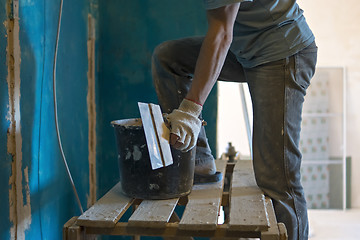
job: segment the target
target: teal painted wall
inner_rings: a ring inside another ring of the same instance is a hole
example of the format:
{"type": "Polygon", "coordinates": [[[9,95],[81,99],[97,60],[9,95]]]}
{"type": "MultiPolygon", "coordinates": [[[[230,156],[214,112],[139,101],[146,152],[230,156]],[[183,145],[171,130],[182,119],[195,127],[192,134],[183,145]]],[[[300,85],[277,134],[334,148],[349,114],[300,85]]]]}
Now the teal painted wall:
{"type": "MultiPolygon", "coordinates": [[[[119,180],[114,133],[110,124],[111,120],[139,117],[137,102],[157,102],[155,91],[152,85],[150,69],[150,60],[152,52],[156,45],[166,40],[195,35],[203,35],[206,30],[205,14],[200,1],[185,0],[181,1],[169,0],[148,1],[136,0],[110,0],[106,1],[88,0],[69,1],[65,0],[58,55],[57,84],[59,123],[64,150],[84,209],[86,209],[89,201],[89,133],[89,116],[87,108],[88,82],[88,56],[87,52],[88,28],[88,14],[92,14],[96,23],[95,64],[97,153],[96,167],[97,185],[97,197],[100,197],[119,180]]],[[[9,119],[8,64],[6,57],[7,39],[5,22],[9,19],[6,12],[6,4],[12,4],[14,0],[0,0],[0,207],[0,239],[11,239],[11,229],[24,222],[29,223],[27,227],[18,227],[17,239],[62,239],[62,226],[71,217],[80,214],[57,144],[55,131],[52,94],[52,71],[58,12],[60,1],[19,0],[19,35],[21,64],[19,69],[20,79],[21,151],[22,155],[20,169],[12,167],[12,162],[17,161],[9,153],[7,147],[7,133],[11,123],[9,119]],[[15,173],[23,177],[19,186],[22,199],[16,199],[21,206],[30,205],[30,216],[19,216],[18,224],[10,219],[10,196],[11,186],[8,179],[15,173]],[[27,193],[31,199],[26,199],[27,193]],[[28,171],[28,183],[26,177],[28,171]]],[[[216,104],[216,88],[206,103],[204,116],[208,123],[208,135],[211,146],[215,151],[216,137],[216,104]]],[[[114,237],[110,239],[124,239],[114,237]]]]}
{"type": "MultiPolygon", "coordinates": [[[[99,1],[99,82],[98,139],[99,143],[97,167],[98,171],[98,193],[100,197],[120,179],[117,167],[117,155],[113,130],[110,124],[111,120],[134,118],[140,117],[137,102],[158,102],[151,79],[151,56],[154,48],[160,43],[167,40],[197,35],[204,35],[207,27],[205,12],[202,5],[202,1],[184,0],[180,1],[172,0],[145,1],[139,0],[127,1],[123,0],[99,1]]],[[[216,155],[216,119],[217,93],[215,87],[205,105],[204,117],[208,123],[207,131],[210,144],[216,155]]],[[[105,237],[102,239],[131,239],[128,237],[105,237]]],[[[158,237],[148,237],[144,239],[163,239],[158,237]]]]}
{"type": "MultiPolygon", "coordinates": [[[[23,133],[23,142],[32,143],[32,148],[23,143],[23,153],[28,155],[29,161],[33,174],[30,178],[30,187],[34,186],[32,193],[32,217],[39,222],[33,222],[28,235],[28,239],[39,239],[39,232],[41,239],[61,239],[62,226],[71,216],[80,214],[61,157],[57,143],[54,122],[52,83],[52,71],[59,2],[46,1],[40,2],[32,1],[36,4],[23,5],[20,12],[21,26],[26,32],[20,36],[22,55],[22,97],[21,106],[23,133]],[[24,60],[24,56],[33,53],[33,59],[29,58],[24,60]],[[34,24],[34,19],[39,19],[38,24],[34,24]],[[38,16],[33,16],[35,11],[38,11],[38,16]],[[36,75],[31,77],[32,69],[36,75]],[[27,114],[26,109],[30,110],[27,114]]],[[[87,94],[87,73],[88,69],[87,46],[87,22],[88,2],[84,0],[74,2],[64,1],[62,28],[60,33],[57,72],[57,87],[59,123],[64,150],[78,191],[83,208],[86,208],[86,197],[88,193],[88,123],[86,98],[87,94]]],[[[23,162],[27,162],[24,156],[23,162]]]]}
{"type": "MultiPolygon", "coordinates": [[[[20,71],[20,103],[22,150],[21,168],[11,168],[11,162],[15,161],[7,151],[7,132],[10,125],[9,117],[8,74],[6,57],[7,37],[4,23],[7,19],[5,5],[14,3],[9,0],[0,0],[0,130],[0,187],[1,194],[0,239],[11,239],[10,227],[14,228],[13,235],[20,239],[62,239],[62,225],[73,216],[80,214],[74,195],[63,164],[57,143],[54,121],[52,85],[52,70],[59,5],[60,1],[52,1],[22,0],[18,2],[19,9],[18,13],[20,30],[19,35],[21,65],[16,71],[20,71]],[[22,180],[15,187],[22,192],[22,199],[12,200],[13,206],[19,212],[25,204],[30,206],[31,212],[30,216],[23,216],[20,212],[17,220],[10,219],[9,178],[15,173],[22,176],[22,180]],[[30,199],[25,199],[28,192],[30,199]],[[26,177],[28,171],[28,183],[26,177]]],[[[64,1],[63,16],[58,56],[57,85],[59,123],[64,149],[80,198],[83,208],[86,209],[89,194],[88,143],[88,118],[87,105],[88,83],[87,77],[88,69],[87,43],[88,37],[88,14],[93,12],[97,1],[79,0],[75,2],[64,1]]],[[[16,161],[21,161],[17,156],[16,161]]]]}
{"type": "MultiPolygon", "coordinates": [[[[99,140],[102,144],[98,152],[98,165],[99,174],[105,174],[99,178],[99,194],[103,194],[107,190],[118,180],[118,170],[110,166],[117,166],[117,162],[113,130],[110,126],[110,121],[118,119],[136,118],[140,116],[136,102],[157,102],[155,91],[152,84],[151,72],[151,57],[153,50],[159,43],[171,39],[205,34],[207,28],[205,14],[201,1],[185,0],[180,1],[172,0],[145,1],[139,0],[127,1],[123,0],[99,1],[100,46],[99,51],[100,62],[99,73],[99,105],[99,140]]],[[[215,152],[216,137],[216,87],[207,102],[204,116],[208,123],[208,136],[215,152]]]]}

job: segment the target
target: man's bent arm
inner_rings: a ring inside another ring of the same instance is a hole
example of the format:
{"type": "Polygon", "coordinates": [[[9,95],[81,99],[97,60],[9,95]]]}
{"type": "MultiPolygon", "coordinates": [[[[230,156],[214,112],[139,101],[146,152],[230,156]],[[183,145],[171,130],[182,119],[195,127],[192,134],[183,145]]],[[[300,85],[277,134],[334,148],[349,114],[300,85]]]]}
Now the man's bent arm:
{"type": "Polygon", "coordinates": [[[203,105],[207,98],[219,75],[223,65],[232,41],[234,23],[240,6],[240,2],[215,9],[209,10],[207,12],[208,26],[208,30],[203,42],[196,65],[193,81],[190,89],[186,97],[186,98],[202,105],[203,105]]]}

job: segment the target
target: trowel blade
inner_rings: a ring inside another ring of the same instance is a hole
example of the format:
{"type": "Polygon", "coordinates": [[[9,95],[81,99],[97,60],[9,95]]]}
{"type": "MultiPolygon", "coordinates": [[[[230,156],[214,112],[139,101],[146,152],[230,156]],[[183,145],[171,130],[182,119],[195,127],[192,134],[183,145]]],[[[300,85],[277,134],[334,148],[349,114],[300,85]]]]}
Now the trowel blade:
{"type": "Polygon", "coordinates": [[[169,142],[170,132],[166,126],[163,120],[162,114],[159,105],[154,104],[150,103],[144,103],[138,102],[138,104],[142,121],[144,130],[149,153],[152,169],[156,169],[168,166],[173,164],[173,160],[172,156],[169,142]]]}

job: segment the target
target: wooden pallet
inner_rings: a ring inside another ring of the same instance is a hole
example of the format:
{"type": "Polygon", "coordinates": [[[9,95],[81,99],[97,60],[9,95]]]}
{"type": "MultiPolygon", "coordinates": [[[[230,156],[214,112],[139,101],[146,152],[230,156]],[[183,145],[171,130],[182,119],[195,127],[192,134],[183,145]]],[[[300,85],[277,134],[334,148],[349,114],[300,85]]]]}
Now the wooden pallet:
{"type": "Polygon", "coordinates": [[[209,184],[194,185],[191,192],[187,197],[165,200],[144,200],[128,198],[121,193],[121,187],[120,182],[116,185],[90,208],[79,217],[74,217],[65,224],[63,230],[64,240],[92,239],[94,235],[130,235],[137,239],[141,236],[161,236],[165,239],[190,239],[194,237],[208,237],[212,239],[236,239],[241,237],[256,238],[267,240],[283,240],[287,239],[286,229],[283,223],[277,223],[271,200],[265,196],[257,186],[255,180],[251,161],[238,161],[234,163],[228,163],[223,160],[217,160],[217,169],[227,176],[221,182],[209,184]],[[218,216],[222,205],[226,211],[225,222],[218,225],[218,216]],[[185,209],[180,219],[173,210],[179,205],[185,205],[185,209]],[[131,206],[133,211],[129,219],[124,221],[118,221],[131,206]],[[229,192],[224,191],[224,185],[228,185],[229,192]]]}

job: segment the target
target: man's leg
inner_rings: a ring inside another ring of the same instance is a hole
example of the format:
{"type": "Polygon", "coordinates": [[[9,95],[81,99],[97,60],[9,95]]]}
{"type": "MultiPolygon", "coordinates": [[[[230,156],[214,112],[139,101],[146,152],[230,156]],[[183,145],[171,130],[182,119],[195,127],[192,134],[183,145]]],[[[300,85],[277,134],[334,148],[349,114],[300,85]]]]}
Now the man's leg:
{"type": "MultiPolygon", "coordinates": [[[[168,41],[161,44],[155,49],[152,60],[152,71],[154,83],[160,106],[164,112],[171,113],[173,109],[177,108],[189,90],[191,84],[196,63],[203,39],[203,37],[188,38],[168,41]]],[[[204,127],[201,128],[196,148],[195,169],[195,173],[199,175],[212,176],[216,173],[214,158],[211,153],[204,127]]],[[[221,73],[219,79],[228,81],[231,79],[244,80],[243,70],[241,66],[233,55],[229,53],[221,73]]],[[[203,181],[215,181],[220,179],[215,176],[214,178],[206,179],[203,181]]]]}
{"type": "Polygon", "coordinates": [[[253,132],[253,151],[254,169],[257,183],[262,190],[273,199],[273,202],[278,222],[282,222],[286,225],[289,236],[289,240],[304,240],[308,238],[308,223],[306,203],[300,177],[301,154],[299,150],[299,144],[302,107],[306,90],[315,71],[316,57],[317,49],[315,43],[292,57],[253,68],[249,69],[245,69],[253,104],[254,121],[253,132]]]}

